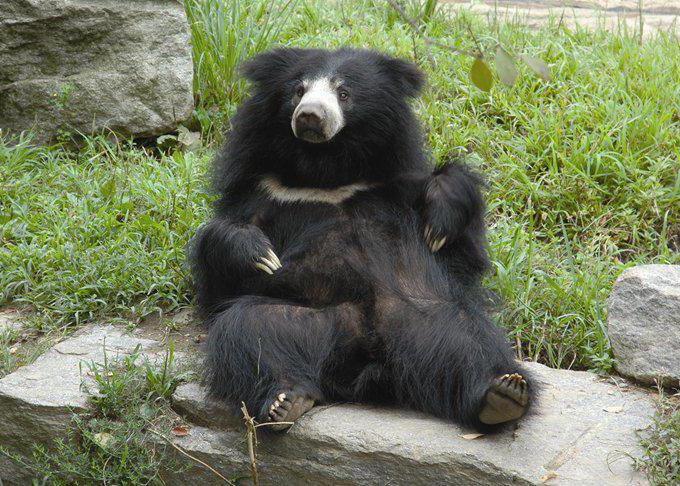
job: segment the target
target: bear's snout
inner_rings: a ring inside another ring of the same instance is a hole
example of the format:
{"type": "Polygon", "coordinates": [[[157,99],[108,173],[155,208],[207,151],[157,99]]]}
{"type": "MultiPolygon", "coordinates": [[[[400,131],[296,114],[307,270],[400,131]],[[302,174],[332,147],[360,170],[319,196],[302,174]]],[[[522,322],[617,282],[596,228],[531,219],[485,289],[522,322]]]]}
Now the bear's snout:
{"type": "Polygon", "coordinates": [[[326,122],[326,113],[322,105],[318,103],[304,105],[299,111],[295,119],[295,125],[294,132],[297,137],[312,142],[323,142],[328,140],[325,134],[324,125],[326,122]]]}
{"type": "Polygon", "coordinates": [[[292,115],[291,126],[295,137],[311,143],[320,143],[330,141],[344,126],[344,115],[339,103],[336,90],[328,78],[322,78],[305,82],[305,89],[292,115]]]}

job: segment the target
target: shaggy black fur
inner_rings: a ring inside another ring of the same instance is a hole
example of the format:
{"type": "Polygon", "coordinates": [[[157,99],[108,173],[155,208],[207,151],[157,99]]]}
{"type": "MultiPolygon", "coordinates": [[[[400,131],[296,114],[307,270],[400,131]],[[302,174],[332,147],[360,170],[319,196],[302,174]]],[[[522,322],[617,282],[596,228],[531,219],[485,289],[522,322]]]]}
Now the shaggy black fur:
{"type": "Polygon", "coordinates": [[[420,91],[424,77],[413,64],[369,51],[344,49],[339,51],[283,49],[259,55],[245,67],[245,74],[254,84],[254,93],[235,114],[225,150],[215,161],[214,184],[220,196],[213,219],[200,230],[193,244],[193,263],[199,305],[210,331],[207,343],[207,378],[212,394],[238,408],[242,401],[266,421],[268,407],[279,392],[289,390],[305,393],[318,402],[345,400],[396,403],[488,431],[498,428],[480,423],[478,416],[491,380],[503,374],[517,372],[525,376],[502,332],[492,324],[481,308],[479,286],[481,274],[487,267],[483,219],[484,207],[477,177],[459,164],[449,164],[433,173],[408,101],[420,91]],[[295,87],[303,77],[332,73],[342,77],[351,96],[343,108],[347,125],[328,143],[312,144],[295,138],[291,129],[295,87]],[[361,181],[375,186],[338,205],[322,203],[280,203],[269,198],[258,185],[264,175],[275,175],[285,186],[331,188],[361,181]],[[253,262],[270,248],[276,252],[283,265],[273,276],[253,268],[253,262]],[[448,242],[433,255],[422,236],[426,223],[448,242]]]}

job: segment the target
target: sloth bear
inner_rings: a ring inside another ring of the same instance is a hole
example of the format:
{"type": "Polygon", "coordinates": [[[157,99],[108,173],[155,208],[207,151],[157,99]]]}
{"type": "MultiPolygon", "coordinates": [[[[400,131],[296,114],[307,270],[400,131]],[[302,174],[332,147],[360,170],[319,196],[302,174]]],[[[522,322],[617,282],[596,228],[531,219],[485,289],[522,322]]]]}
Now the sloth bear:
{"type": "Polygon", "coordinates": [[[483,222],[484,206],[477,177],[460,164],[450,162],[434,172],[408,101],[419,93],[425,77],[414,64],[367,50],[277,49],[257,56],[244,67],[245,77],[253,83],[254,93],[237,109],[224,151],[216,158],[213,178],[218,197],[213,218],[193,239],[192,260],[198,304],[209,331],[206,343],[206,378],[211,394],[238,409],[243,401],[260,422],[271,421],[273,430],[283,430],[315,405],[335,400],[394,404],[420,410],[488,433],[523,416],[528,407],[533,388],[501,331],[484,315],[479,278],[488,265],[483,222]]]}

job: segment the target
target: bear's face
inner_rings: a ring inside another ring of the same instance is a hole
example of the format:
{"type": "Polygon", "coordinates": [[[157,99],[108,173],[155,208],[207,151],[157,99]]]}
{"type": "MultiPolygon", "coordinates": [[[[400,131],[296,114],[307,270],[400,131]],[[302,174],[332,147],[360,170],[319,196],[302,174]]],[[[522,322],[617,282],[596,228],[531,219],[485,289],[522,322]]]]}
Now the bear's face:
{"type": "Polygon", "coordinates": [[[278,49],[258,56],[245,66],[246,77],[255,83],[256,96],[263,97],[277,112],[271,116],[278,121],[284,122],[291,135],[303,145],[308,144],[320,145],[329,143],[342,144],[343,139],[350,143],[370,143],[374,145],[398,135],[399,121],[408,110],[407,98],[415,96],[423,85],[423,75],[415,65],[406,61],[385,56],[372,51],[348,49],[333,51],[314,49],[278,49]]]}
{"type": "Polygon", "coordinates": [[[291,102],[295,107],[291,117],[291,128],[296,138],[312,143],[321,143],[330,141],[345,125],[346,112],[350,110],[349,101],[350,95],[349,90],[342,78],[329,74],[321,73],[313,78],[308,77],[299,81],[292,97],[291,102]]]}

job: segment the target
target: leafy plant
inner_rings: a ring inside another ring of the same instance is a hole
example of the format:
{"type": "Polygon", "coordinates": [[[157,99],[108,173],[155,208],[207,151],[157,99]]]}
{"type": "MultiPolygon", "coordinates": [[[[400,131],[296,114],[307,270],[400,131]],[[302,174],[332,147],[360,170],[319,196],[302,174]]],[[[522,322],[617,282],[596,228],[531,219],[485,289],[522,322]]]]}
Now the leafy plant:
{"type": "Polygon", "coordinates": [[[155,397],[163,399],[169,399],[172,395],[177,385],[178,381],[182,381],[186,376],[183,374],[177,374],[175,366],[174,343],[172,339],[169,339],[168,347],[161,365],[157,366],[152,365],[147,359],[144,365],[146,384],[151,397],[155,397]]]}
{"type": "Polygon", "coordinates": [[[183,468],[166,453],[167,443],[158,439],[169,434],[178,418],[170,408],[169,399],[182,375],[177,372],[174,362],[174,346],[170,343],[161,366],[157,366],[142,356],[139,345],[132,353],[111,359],[105,351],[102,363],[90,362],[80,368],[83,378],[83,389],[89,394],[94,410],[86,415],[74,415],[68,437],[49,444],[36,445],[29,460],[7,450],[0,449],[0,453],[19,463],[25,470],[30,471],[40,484],[164,484],[160,470],[178,472],[183,468]]]}
{"type": "Polygon", "coordinates": [[[141,347],[138,345],[133,352],[115,361],[110,361],[104,343],[104,359],[102,363],[91,362],[86,364],[87,371],[83,369],[83,363],[80,364],[81,374],[84,378],[82,388],[90,395],[90,399],[99,413],[105,417],[116,418],[128,408],[131,401],[139,398],[139,381],[137,360],[139,360],[141,347]],[[88,377],[92,380],[95,390],[91,388],[88,377]]]}
{"type": "Polygon", "coordinates": [[[652,484],[662,486],[670,486],[680,484],[680,394],[673,397],[665,396],[661,389],[657,407],[657,412],[651,433],[648,437],[642,439],[641,444],[644,450],[643,458],[636,459],[636,468],[645,471],[652,484]]]}
{"type": "MultiPolygon", "coordinates": [[[[426,34],[426,24],[431,18],[436,9],[437,2],[427,1],[423,4],[418,0],[412,0],[411,5],[411,11],[415,10],[417,14],[416,18],[410,17],[403,6],[396,0],[387,0],[390,5],[402,19],[406,21],[423,39],[426,45],[430,61],[434,62],[430,49],[434,47],[447,50],[456,55],[464,55],[474,59],[469,72],[470,79],[475,86],[484,91],[490,91],[494,82],[494,77],[488,65],[481,46],[469,25],[467,26],[476,46],[476,50],[467,50],[452,46],[432,38],[426,34]]],[[[495,49],[495,66],[497,73],[503,84],[510,86],[514,84],[518,74],[513,56],[498,44],[495,49]]],[[[546,63],[537,58],[524,54],[519,57],[535,74],[545,81],[550,81],[550,68],[546,63]]]]}

